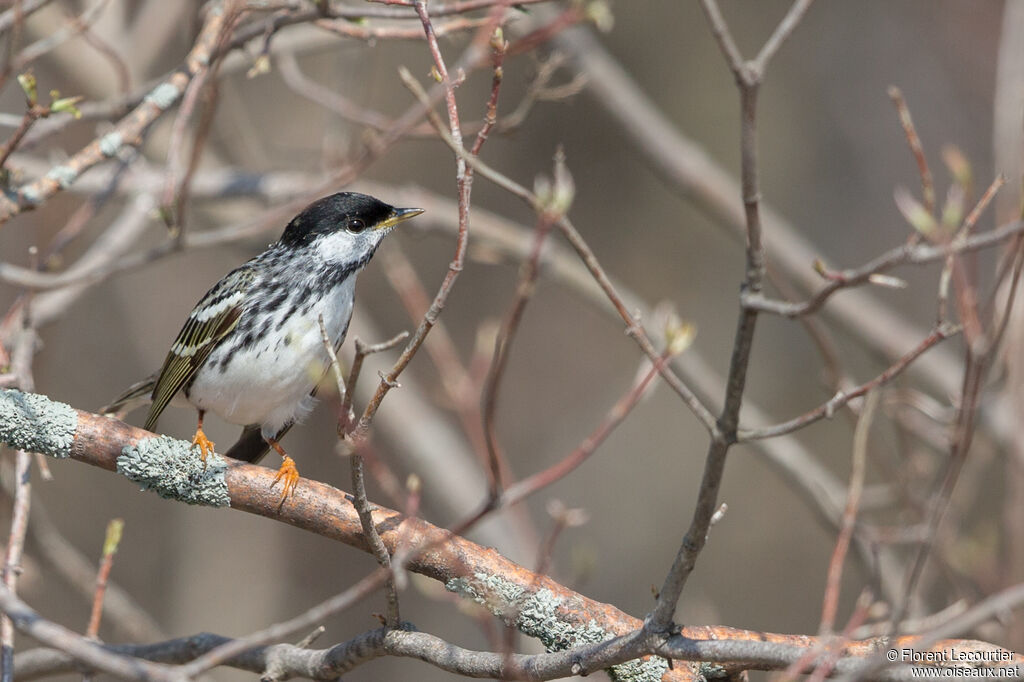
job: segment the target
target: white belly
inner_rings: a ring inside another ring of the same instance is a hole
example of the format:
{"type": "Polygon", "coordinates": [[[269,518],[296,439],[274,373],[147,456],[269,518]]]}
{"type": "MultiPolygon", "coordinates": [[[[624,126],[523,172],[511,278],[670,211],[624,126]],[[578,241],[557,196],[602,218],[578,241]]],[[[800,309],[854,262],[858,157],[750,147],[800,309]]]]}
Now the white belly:
{"type": "Polygon", "coordinates": [[[188,400],[198,409],[211,411],[228,421],[239,425],[260,424],[264,436],[273,436],[288,423],[303,419],[311,411],[315,401],[310,394],[322,377],[329,360],[323,341],[318,319],[322,314],[331,344],[338,345],[351,317],[355,278],[351,277],[332,292],[307,308],[302,307],[288,315],[290,305],[283,306],[273,319],[268,332],[257,337],[251,345],[231,351],[231,345],[227,340],[213,351],[188,390],[188,400]]]}

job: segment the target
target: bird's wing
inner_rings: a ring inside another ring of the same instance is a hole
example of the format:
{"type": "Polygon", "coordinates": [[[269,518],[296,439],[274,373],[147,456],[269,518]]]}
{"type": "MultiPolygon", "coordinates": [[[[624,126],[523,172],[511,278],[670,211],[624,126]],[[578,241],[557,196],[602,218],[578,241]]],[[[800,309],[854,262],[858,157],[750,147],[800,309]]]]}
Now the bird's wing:
{"type": "Polygon", "coordinates": [[[153,390],[152,403],[144,428],[152,430],[162,412],[177,392],[191,381],[200,367],[212,351],[226,335],[234,329],[242,312],[247,294],[255,279],[255,270],[251,265],[246,264],[227,275],[211,289],[195,307],[174,342],[160,371],[153,390]]]}
{"type": "Polygon", "coordinates": [[[154,373],[144,379],[132,385],[113,401],[98,410],[99,414],[117,414],[123,418],[123,414],[131,411],[145,402],[150,401],[156,380],[158,374],[154,373]]]}

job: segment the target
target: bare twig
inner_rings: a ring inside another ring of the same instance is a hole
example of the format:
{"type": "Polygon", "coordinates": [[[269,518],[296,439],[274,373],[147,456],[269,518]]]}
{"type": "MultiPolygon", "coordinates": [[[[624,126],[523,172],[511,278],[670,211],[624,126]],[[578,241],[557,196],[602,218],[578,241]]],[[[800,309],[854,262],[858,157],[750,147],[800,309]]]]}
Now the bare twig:
{"type": "Polygon", "coordinates": [[[92,639],[98,639],[100,623],[103,611],[104,600],[114,559],[123,533],[124,521],[120,519],[113,519],[108,525],[102,551],[100,567],[96,579],[95,593],[89,622],[86,632],[86,637],[92,639]]]}
{"type": "Polygon", "coordinates": [[[508,488],[502,495],[502,505],[512,505],[518,503],[539,490],[562,478],[586,461],[628,415],[648,391],[652,381],[661,371],[660,365],[667,364],[674,356],[666,352],[643,376],[613,406],[598,425],[576,448],[557,463],[518,482],[508,488]]]}
{"type": "Polygon", "coordinates": [[[745,295],[744,304],[761,311],[778,314],[790,318],[817,312],[836,291],[869,282],[873,276],[887,271],[899,265],[919,265],[943,260],[951,255],[968,253],[987,248],[1006,241],[1024,232],[1024,222],[1018,221],[981,234],[964,235],[947,244],[922,244],[908,243],[894,248],[855,269],[829,273],[829,282],[810,298],[803,302],[774,301],[759,295],[745,295]]]}
{"type": "MultiPolygon", "coordinates": [[[[375,393],[364,410],[353,436],[357,441],[363,437],[383,399],[397,381],[399,375],[409,363],[422,344],[442,310],[450,292],[462,269],[466,251],[469,223],[469,206],[471,190],[472,174],[467,172],[466,162],[461,155],[456,155],[456,177],[459,201],[459,230],[454,257],[429,309],[401,355],[390,371],[382,378],[375,393]]],[[[443,86],[452,138],[461,150],[462,144],[460,121],[454,90],[455,86],[449,75],[434,33],[425,2],[421,0],[414,5],[423,26],[428,45],[443,86]]]]}
{"type": "Polygon", "coordinates": [[[91,142],[64,163],[54,168],[47,175],[19,188],[17,199],[13,200],[7,196],[0,197],[0,223],[5,222],[25,209],[37,206],[72,183],[83,173],[115,154],[125,145],[133,146],[139,144],[151,124],[175,103],[203,63],[208,63],[225,19],[223,12],[209,11],[202,31],[182,70],[176,72],[154,89],[135,110],[120,121],[112,132],[91,142]]]}
{"type": "Polygon", "coordinates": [[[889,95],[897,109],[900,123],[903,129],[909,146],[917,164],[921,181],[924,206],[928,213],[934,215],[936,210],[936,196],[932,174],[924,154],[923,148],[902,92],[897,86],[890,86],[888,90],[889,95]]]}
{"type": "MultiPolygon", "coordinates": [[[[31,485],[30,481],[31,457],[23,449],[16,452],[14,471],[16,486],[11,524],[4,555],[3,576],[3,588],[8,593],[14,596],[18,577],[21,571],[21,562],[25,536],[27,529],[31,495],[31,485]]],[[[10,614],[6,612],[0,619],[0,677],[3,682],[12,682],[14,678],[14,631],[15,625],[10,614]]]]}
{"type": "Polygon", "coordinates": [[[180,668],[179,674],[186,678],[192,678],[253,647],[271,642],[308,629],[331,615],[345,610],[383,585],[390,574],[387,570],[379,568],[341,593],[323,602],[290,620],[275,624],[249,635],[220,644],[180,668]]]}
{"type": "Polygon", "coordinates": [[[867,394],[864,407],[860,415],[854,435],[850,481],[846,506],[843,513],[842,524],[829,564],[821,620],[820,631],[822,635],[830,634],[834,628],[840,593],[843,567],[850,543],[863,490],[870,430],[879,401],[880,391],[874,390],[867,394]]]}
{"type": "Polygon", "coordinates": [[[950,336],[958,332],[959,328],[948,323],[943,323],[936,327],[926,338],[873,379],[852,389],[839,391],[827,402],[797,417],[773,426],[739,430],[737,434],[738,442],[774,437],[790,433],[822,419],[831,417],[839,409],[853,400],[866,394],[871,390],[886,384],[898,376],[914,363],[925,352],[950,336]]]}
{"type": "MultiPolygon", "coordinates": [[[[592,250],[567,216],[563,214],[555,223],[625,324],[627,332],[637,343],[651,361],[657,363],[660,354],[648,337],[647,333],[627,307],[625,302],[592,250]]],[[[476,173],[522,200],[533,210],[538,213],[544,210],[543,204],[533,192],[456,146],[451,137],[438,127],[438,134],[451,148],[461,154],[476,173]]],[[[688,386],[668,367],[663,367],[661,376],[666,382],[683,400],[707,430],[713,433],[717,428],[715,417],[688,386]]],[[[421,102],[425,102],[426,94],[422,89],[406,72],[402,80],[421,102]]],[[[435,118],[430,118],[432,122],[438,125],[435,118]]]]}
{"type": "MultiPolygon", "coordinates": [[[[726,383],[724,405],[716,422],[717,426],[706,455],[704,471],[692,520],[660,591],[657,602],[648,619],[648,626],[657,631],[668,629],[681,592],[706,542],[708,529],[716,509],[728,450],[735,441],[758,313],[745,306],[741,306],[726,383]]],[[[757,96],[768,60],[792,31],[810,3],[799,0],[793,4],[789,13],[761,54],[763,62],[743,63],[715,0],[702,0],[701,5],[707,15],[727,61],[734,74],[740,94],[741,122],[740,148],[742,196],[746,222],[746,270],[742,288],[745,295],[757,295],[761,291],[765,274],[765,254],[761,219],[759,175],[757,148],[757,96]]]]}
{"type": "Polygon", "coordinates": [[[499,498],[503,487],[501,475],[503,457],[495,430],[495,421],[498,393],[510,353],[510,348],[519,326],[526,306],[533,293],[538,272],[538,265],[545,239],[550,231],[554,215],[542,214],[538,217],[534,240],[529,257],[523,264],[513,301],[498,333],[495,338],[493,355],[485,384],[482,400],[482,413],[490,470],[490,495],[493,500],[499,498]]]}
{"type": "MultiPolygon", "coordinates": [[[[398,596],[394,579],[390,572],[392,564],[390,555],[373,523],[372,512],[367,496],[363,468],[363,457],[357,452],[351,452],[350,459],[354,503],[366,541],[381,567],[389,572],[385,584],[385,592],[387,603],[386,624],[390,627],[400,627],[400,618],[398,596]]],[[[375,349],[368,349],[356,340],[356,359],[353,364],[348,387],[344,385],[343,376],[338,357],[329,337],[322,315],[319,315],[319,322],[323,345],[330,358],[331,369],[335,377],[339,394],[344,396],[341,411],[339,415],[339,437],[343,437],[345,428],[349,422],[349,411],[351,407],[351,399],[362,363],[366,355],[375,349]]],[[[400,336],[380,345],[382,350],[398,343],[400,336]]]]}
{"type": "Polygon", "coordinates": [[[4,586],[0,590],[0,610],[10,618],[17,629],[41,643],[66,653],[96,670],[108,672],[121,678],[142,681],[168,681],[181,679],[171,674],[167,666],[151,663],[139,658],[111,652],[99,644],[77,634],[60,625],[44,619],[4,586]]]}
{"type": "MultiPolygon", "coordinates": [[[[388,350],[395,347],[407,339],[409,335],[408,331],[403,331],[386,341],[375,344],[366,344],[356,337],[354,344],[355,352],[347,380],[343,384],[338,377],[339,389],[343,394],[341,410],[341,418],[351,421],[352,402],[354,398],[355,390],[365,359],[368,355],[388,350]]],[[[338,368],[337,373],[340,374],[340,366],[336,363],[336,355],[332,360],[333,365],[338,368]]]]}

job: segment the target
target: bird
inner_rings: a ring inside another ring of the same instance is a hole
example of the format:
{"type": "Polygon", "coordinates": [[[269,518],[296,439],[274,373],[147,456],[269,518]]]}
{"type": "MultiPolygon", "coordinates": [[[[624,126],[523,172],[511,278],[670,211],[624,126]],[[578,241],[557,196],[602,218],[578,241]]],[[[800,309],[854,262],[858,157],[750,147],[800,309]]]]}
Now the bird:
{"type": "Polygon", "coordinates": [[[329,366],[320,320],[334,349],[341,348],[351,319],[357,276],[370,260],[384,237],[397,225],[424,212],[419,208],[396,208],[369,195],[341,191],[311,203],[288,223],[278,241],[216,282],[190,312],[157,373],[131,387],[103,411],[116,412],[148,394],[152,402],[143,428],[152,432],[166,406],[182,398],[198,412],[198,423],[192,442],[204,463],[215,447],[203,430],[205,413],[212,412],[228,422],[244,426],[243,434],[226,455],[256,463],[272,447],[283,459],[271,486],[282,483],[282,504],[294,490],[299,480],[298,468],[279,442],[285,433],[312,411],[317,386],[329,366]]]}

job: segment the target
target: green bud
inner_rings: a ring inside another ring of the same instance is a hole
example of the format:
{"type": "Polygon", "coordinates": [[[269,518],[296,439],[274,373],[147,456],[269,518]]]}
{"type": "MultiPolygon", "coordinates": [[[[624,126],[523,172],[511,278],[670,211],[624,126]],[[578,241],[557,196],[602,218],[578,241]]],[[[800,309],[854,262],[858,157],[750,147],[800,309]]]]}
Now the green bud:
{"type": "Polygon", "coordinates": [[[664,330],[667,350],[670,355],[679,355],[692,345],[696,335],[696,328],[693,324],[683,321],[674,311],[669,314],[664,330]]]}
{"type": "Polygon", "coordinates": [[[103,556],[109,556],[116,553],[123,534],[124,520],[119,518],[115,518],[108,523],[105,540],[103,546],[103,556]]]}
{"type": "Polygon", "coordinates": [[[942,150],[942,157],[947,167],[955,182],[967,190],[973,185],[973,174],[971,165],[961,150],[954,145],[950,144],[944,146],[942,150]]]}
{"type": "Polygon", "coordinates": [[[938,225],[933,215],[904,188],[898,187],[893,194],[897,207],[905,219],[914,230],[926,237],[934,236],[938,225]]]}
{"type": "Polygon", "coordinates": [[[490,39],[490,46],[496,53],[502,53],[507,49],[508,44],[504,39],[502,28],[500,26],[495,28],[490,39]]]}
{"type": "Polygon", "coordinates": [[[604,0],[596,0],[587,4],[585,11],[586,18],[602,33],[609,33],[612,29],[614,25],[614,17],[608,3],[604,0]]]}
{"type": "Polygon", "coordinates": [[[37,102],[37,80],[31,72],[27,72],[22,74],[18,75],[17,80],[23,91],[30,106],[34,106],[37,102]]]}
{"type": "Polygon", "coordinates": [[[247,78],[252,79],[270,72],[271,66],[269,56],[265,54],[261,54],[254,60],[253,64],[246,74],[247,78]]]}
{"type": "MultiPolygon", "coordinates": [[[[80,119],[83,115],[76,105],[84,99],[82,96],[75,96],[63,98],[53,100],[50,106],[51,112],[56,113],[66,112],[72,114],[76,119],[80,119]]],[[[54,90],[52,94],[57,92],[54,90]]]]}
{"type": "Polygon", "coordinates": [[[964,206],[966,195],[966,191],[964,186],[960,184],[954,184],[949,187],[941,216],[941,222],[944,228],[948,231],[952,231],[958,228],[964,219],[964,206]]]}

